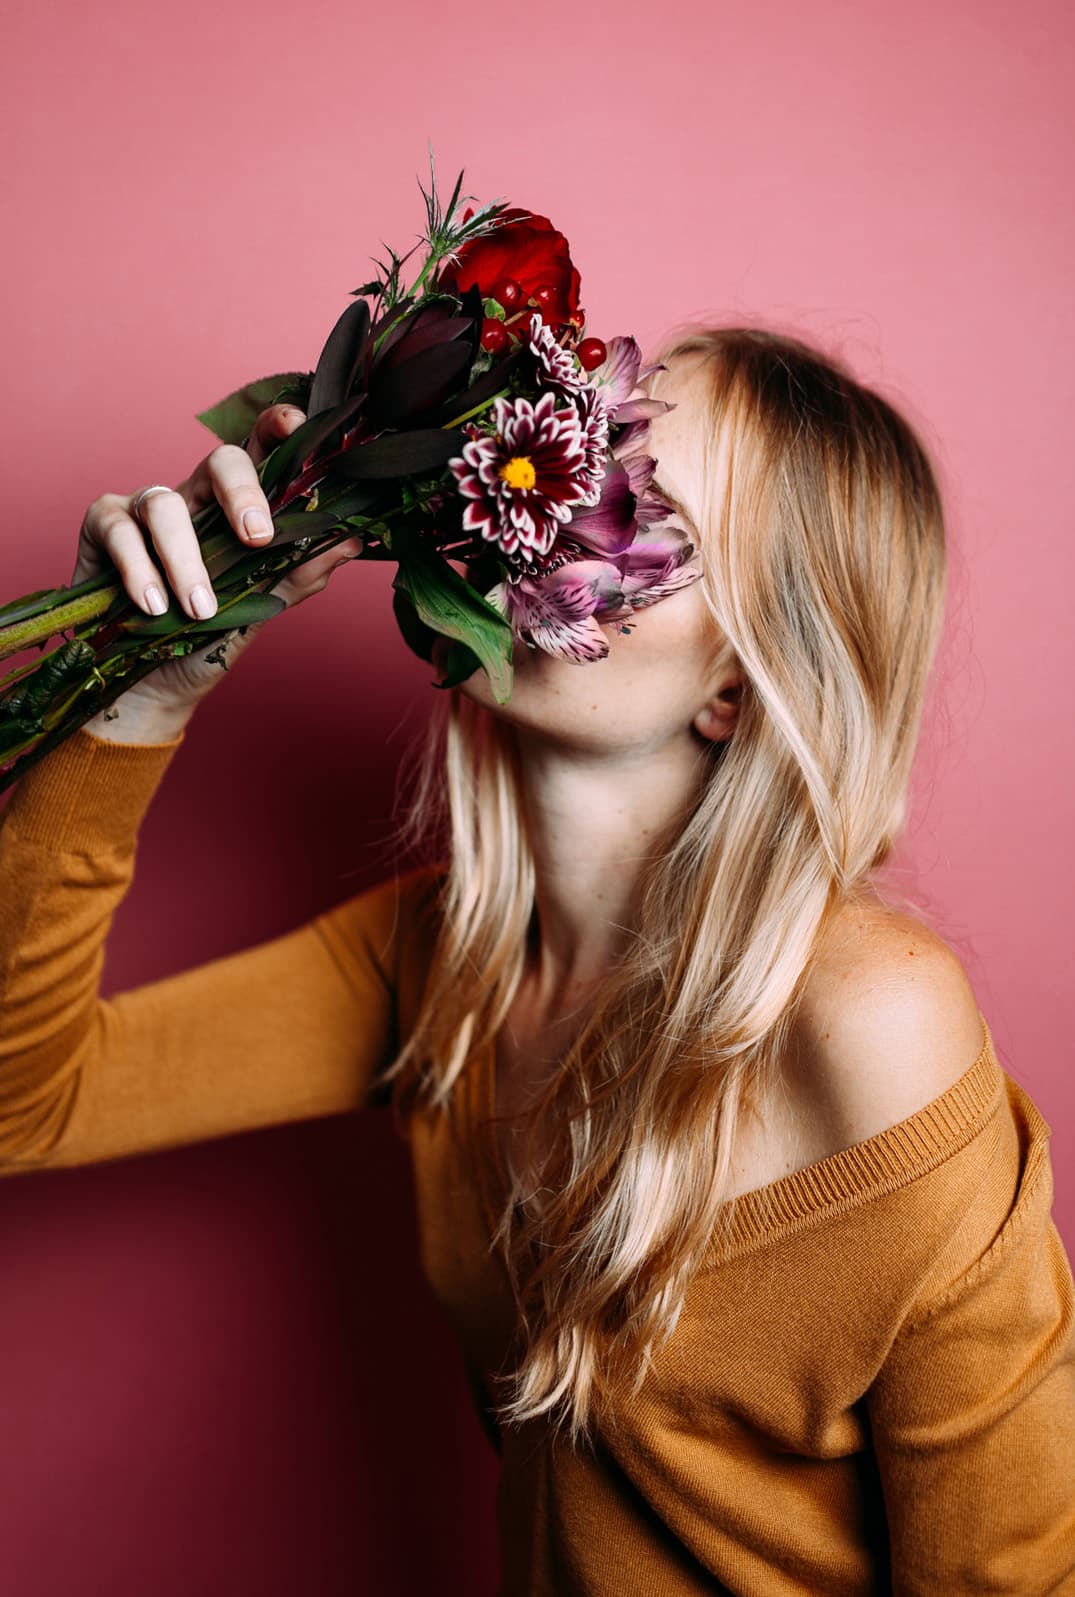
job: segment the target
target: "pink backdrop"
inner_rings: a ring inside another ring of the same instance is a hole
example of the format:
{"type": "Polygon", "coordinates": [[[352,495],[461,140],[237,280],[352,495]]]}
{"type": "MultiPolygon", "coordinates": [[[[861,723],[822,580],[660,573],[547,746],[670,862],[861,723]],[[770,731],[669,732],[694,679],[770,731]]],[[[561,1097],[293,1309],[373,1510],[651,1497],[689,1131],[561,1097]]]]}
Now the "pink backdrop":
{"type": "MultiPolygon", "coordinates": [[[[949,629],[901,875],[963,957],[1005,1064],[1053,1125],[1057,1224],[1075,1249],[1069,982],[1071,869],[1071,374],[1070,13],[1059,3],[875,3],[679,0],[652,7],[396,7],[201,0],[167,12],[129,1],[17,4],[8,14],[2,81],[5,347],[3,597],[69,578],[81,513],[98,494],[181,478],[214,443],[192,415],[253,375],[308,365],[383,241],[405,250],[417,233],[431,136],[445,195],[461,165],[469,192],[549,213],[572,239],[593,332],[634,330],[647,348],[685,317],[754,318],[818,338],[909,411],[935,451],[948,499],[955,567],[949,629]]],[[[105,1166],[16,1180],[0,1189],[4,1433],[0,1519],[5,1588],[26,1597],[88,1594],[492,1593],[493,1458],[471,1414],[453,1349],[416,1272],[406,1155],[380,1117],[351,1116],[105,1166]]],[[[104,983],[108,994],[277,934],[379,878],[398,756],[428,710],[430,670],[403,649],[387,611],[387,570],[347,566],[322,599],[277,622],[203,708],[144,826],[136,884],[116,918],[104,983]]]]}

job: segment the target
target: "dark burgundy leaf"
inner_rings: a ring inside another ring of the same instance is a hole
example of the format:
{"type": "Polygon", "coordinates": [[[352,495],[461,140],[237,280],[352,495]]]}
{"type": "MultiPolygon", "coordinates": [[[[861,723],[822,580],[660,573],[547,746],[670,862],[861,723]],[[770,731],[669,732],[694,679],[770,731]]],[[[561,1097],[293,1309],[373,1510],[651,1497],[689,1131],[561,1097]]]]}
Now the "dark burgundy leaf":
{"type": "Polygon", "coordinates": [[[348,450],[334,462],[334,471],[342,477],[353,479],[395,478],[430,471],[443,466],[449,459],[460,455],[467,436],[461,429],[422,428],[407,432],[387,434],[348,450]]]}
{"type": "Polygon", "coordinates": [[[378,373],[437,345],[453,342],[471,334],[473,325],[470,319],[445,315],[438,318],[428,317],[421,319],[416,318],[403,336],[393,344],[386,356],[382,350],[374,364],[374,370],[378,373]]]}
{"type": "Polygon", "coordinates": [[[386,370],[378,368],[371,377],[367,412],[373,424],[381,427],[398,425],[402,421],[443,404],[464,379],[471,362],[469,344],[455,341],[437,345],[386,370]]]}
{"type": "Polygon", "coordinates": [[[503,359],[496,363],[467,389],[451,398],[431,420],[442,424],[470,410],[475,406],[490,398],[506,385],[509,377],[519,365],[527,351],[521,344],[503,359]]]}
{"type": "Polygon", "coordinates": [[[365,300],[357,300],[344,311],[337,321],[320,355],[309,397],[307,412],[311,417],[341,404],[348,396],[364,355],[370,332],[370,312],[365,300]]]}
{"type": "Polygon", "coordinates": [[[408,297],[399,301],[374,322],[371,328],[370,347],[370,360],[380,360],[388,349],[401,338],[412,323],[416,313],[413,301],[408,297]],[[374,347],[383,333],[383,342],[375,352],[374,347]]]}
{"type": "Polygon", "coordinates": [[[360,410],[365,403],[366,396],[359,393],[333,409],[311,417],[279,444],[266,461],[262,469],[261,484],[267,497],[287,486],[297,473],[296,469],[340,426],[360,410]]]}

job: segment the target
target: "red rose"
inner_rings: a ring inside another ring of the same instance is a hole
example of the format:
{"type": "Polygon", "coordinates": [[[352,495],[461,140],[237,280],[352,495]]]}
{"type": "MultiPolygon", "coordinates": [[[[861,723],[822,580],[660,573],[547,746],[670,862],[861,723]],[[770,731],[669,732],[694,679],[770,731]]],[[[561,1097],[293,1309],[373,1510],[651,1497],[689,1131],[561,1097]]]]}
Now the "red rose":
{"type": "Polygon", "coordinates": [[[476,283],[482,296],[501,299],[497,291],[506,281],[514,281],[521,291],[518,305],[505,306],[510,317],[533,300],[544,321],[555,329],[571,323],[581,327],[582,316],[579,310],[580,277],[571,260],[566,236],[556,230],[548,219],[517,208],[507,208],[494,230],[461,246],[455,263],[449,262],[440,273],[437,286],[462,292],[476,283]]]}

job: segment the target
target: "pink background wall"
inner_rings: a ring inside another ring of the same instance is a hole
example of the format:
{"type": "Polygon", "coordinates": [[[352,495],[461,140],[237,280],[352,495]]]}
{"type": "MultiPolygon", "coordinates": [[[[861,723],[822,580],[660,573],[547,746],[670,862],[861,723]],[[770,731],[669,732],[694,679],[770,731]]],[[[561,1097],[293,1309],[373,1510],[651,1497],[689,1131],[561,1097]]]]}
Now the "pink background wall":
{"type": "MultiPolygon", "coordinates": [[[[550,213],[574,243],[592,332],[635,331],[647,348],[683,317],[759,320],[818,338],[909,411],[936,453],[950,510],[955,583],[937,705],[918,770],[918,802],[900,877],[964,958],[1004,1063],[1052,1124],[1057,1222],[1075,1252],[1070,1026],[1072,413],[1069,13],[1058,3],[691,3],[593,8],[552,0],[540,6],[397,7],[198,0],[168,13],[130,0],[21,4],[7,10],[2,78],[5,507],[0,582],[4,597],[69,578],[81,513],[98,494],[181,478],[214,443],[192,414],[255,374],[308,365],[384,240],[404,251],[418,231],[430,136],[445,194],[461,165],[469,192],[550,213]]],[[[493,1458],[472,1416],[453,1350],[416,1273],[406,1155],[380,1118],[353,1116],[2,1185],[0,1530],[5,1588],[26,1597],[91,1594],[491,1593],[493,1458]]],[[[397,758],[428,709],[430,671],[398,641],[385,601],[389,571],[348,566],[320,600],[277,622],[203,708],[145,824],[136,882],[115,923],[104,984],[109,994],[279,933],[379,878],[397,758]]]]}

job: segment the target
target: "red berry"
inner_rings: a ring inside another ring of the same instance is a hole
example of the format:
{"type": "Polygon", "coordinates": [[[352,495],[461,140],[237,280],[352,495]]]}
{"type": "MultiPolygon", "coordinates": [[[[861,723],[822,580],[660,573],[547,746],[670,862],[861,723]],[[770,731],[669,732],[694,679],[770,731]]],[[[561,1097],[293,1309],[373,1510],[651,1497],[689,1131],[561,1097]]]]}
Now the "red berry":
{"type": "Polygon", "coordinates": [[[601,365],[607,359],[607,351],[606,346],[599,338],[587,338],[581,342],[577,348],[576,353],[583,368],[588,371],[592,370],[601,365]]]}
{"type": "Polygon", "coordinates": [[[557,297],[556,290],[548,286],[541,286],[536,289],[533,296],[534,302],[545,320],[549,319],[548,314],[551,307],[555,304],[557,297]]]}
{"type": "Polygon", "coordinates": [[[484,319],[480,342],[483,348],[495,354],[500,353],[508,347],[510,340],[504,325],[500,320],[493,318],[484,319]]]}
{"type": "Polygon", "coordinates": [[[506,311],[513,311],[519,307],[522,297],[522,291],[518,281],[511,279],[507,279],[494,289],[493,295],[506,311]]]}

